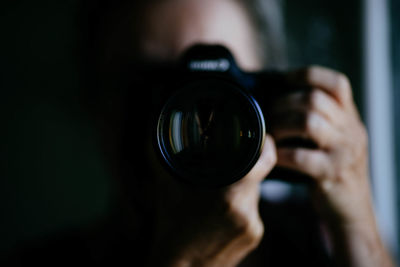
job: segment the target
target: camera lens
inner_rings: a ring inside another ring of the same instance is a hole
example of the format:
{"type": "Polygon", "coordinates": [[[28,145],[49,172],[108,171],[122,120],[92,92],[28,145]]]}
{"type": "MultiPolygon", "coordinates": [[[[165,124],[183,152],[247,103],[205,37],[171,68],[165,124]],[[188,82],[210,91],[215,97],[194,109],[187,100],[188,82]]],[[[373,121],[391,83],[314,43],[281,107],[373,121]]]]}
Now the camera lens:
{"type": "Polygon", "coordinates": [[[222,79],[211,78],[193,81],[185,84],[167,101],[158,120],[157,135],[157,141],[162,157],[174,174],[192,184],[208,186],[222,186],[230,184],[240,179],[253,167],[259,156],[263,143],[265,131],[264,120],[260,109],[255,101],[246,91],[235,84],[222,79]]]}

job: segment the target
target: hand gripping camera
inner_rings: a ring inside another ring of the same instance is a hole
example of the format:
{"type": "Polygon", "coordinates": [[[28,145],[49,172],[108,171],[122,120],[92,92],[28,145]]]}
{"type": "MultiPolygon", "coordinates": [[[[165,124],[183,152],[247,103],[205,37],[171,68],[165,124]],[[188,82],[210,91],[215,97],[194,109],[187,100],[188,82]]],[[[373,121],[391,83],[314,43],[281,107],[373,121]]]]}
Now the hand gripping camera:
{"type": "MultiPolygon", "coordinates": [[[[237,66],[232,55],[225,47],[197,45],[188,49],[175,68],[164,71],[163,83],[160,87],[158,93],[162,103],[157,120],[155,130],[155,145],[162,161],[174,176],[190,184],[209,187],[225,186],[234,183],[246,175],[256,163],[261,153],[267,128],[262,109],[279,94],[288,90],[282,75],[277,72],[246,73],[237,66]]],[[[274,174],[280,176],[275,169],[274,174]]]]}

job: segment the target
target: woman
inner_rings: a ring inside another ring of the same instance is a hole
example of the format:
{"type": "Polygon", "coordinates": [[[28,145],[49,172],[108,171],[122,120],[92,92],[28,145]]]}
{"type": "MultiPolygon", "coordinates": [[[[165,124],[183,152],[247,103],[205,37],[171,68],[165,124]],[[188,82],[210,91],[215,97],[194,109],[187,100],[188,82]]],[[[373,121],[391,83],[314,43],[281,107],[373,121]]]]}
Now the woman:
{"type": "MultiPolygon", "coordinates": [[[[124,163],[115,165],[124,178],[120,181],[136,180],[125,187],[128,195],[136,195],[131,202],[134,216],[152,222],[143,237],[149,242],[144,250],[144,263],[157,266],[235,266],[241,263],[255,265],[260,258],[257,254],[268,254],[260,248],[248,258],[250,252],[257,248],[263,238],[269,239],[268,211],[264,212],[266,219],[261,220],[258,207],[260,193],[260,184],[275,166],[285,167],[308,175],[315,185],[312,189],[312,199],[316,204],[316,211],[322,221],[332,260],[339,266],[392,266],[391,260],[379,236],[372,207],[369,183],[367,134],[355,106],[349,81],[343,74],[321,67],[314,66],[286,73],[286,79],[294,86],[306,86],[313,90],[287,94],[277,100],[270,111],[273,116],[272,132],[267,135],[261,156],[252,170],[239,181],[225,188],[216,190],[202,190],[182,184],[165,171],[157,159],[153,147],[144,145],[144,164],[129,171],[135,160],[123,157],[124,163]],[[305,138],[315,143],[316,148],[288,147],[279,144],[289,138],[305,138]],[[146,212],[142,212],[144,205],[146,212]]],[[[284,65],[283,36],[277,1],[203,0],[162,0],[119,4],[108,11],[107,30],[99,35],[104,42],[100,49],[101,71],[109,75],[103,82],[107,88],[107,80],[112,84],[126,68],[128,61],[152,66],[174,64],[187,48],[195,44],[218,44],[227,47],[233,54],[241,68],[247,71],[257,71],[267,67],[277,67],[284,65]]],[[[107,130],[106,139],[109,145],[111,158],[117,158],[122,153],[116,149],[121,132],[107,130]]],[[[125,109],[118,104],[118,111],[112,108],[112,118],[121,117],[125,109]]],[[[122,129],[105,123],[107,129],[122,129]]],[[[141,124],[135,120],[137,128],[141,124]]],[[[138,97],[140,88],[136,88],[138,97]]],[[[321,262],[314,264],[321,266],[321,262]]]]}
{"type": "Polygon", "coordinates": [[[186,49],[195,44],[217,44],[225,46],[232,52],[240,67],[247,71],[257,71],[267,67],[279,67],[284,60],[282,32],[278,7],[274,1],[250,0],[162,0],[154,1],[96,1],[87,7],[99,16],[93,25],[97,32],[91,37],[90,62],[97,69],[86,72],[98,97],[96,114],[104,139],[105,150],[124,193],[119,207],[124,217],[117,216],[95,231],[52,243],[41,251],[31,251],[29,256],[20,258],[31,266],[34,261],[42,265],[72,265],[79,261],[82,265],[192,266],[291,266],[295,265],[322,266],[334,263],[338,266],[394,266],[379,236],[372,208],[369,184],[367,134],[361,122],[353,100],[349,81],[343,74],[321,67],[311,67],[286,73],[286,80],[294,86],[307,87],[313,89],[281,96],[271,107],[272,129],[266,137],[261,155],[252,170],[236,183],[220,189],[202,189],[180,183],[163,168],[148,137],[148,111],[147,103],[152,81],[148,81],[148,88],[129,86],[129,98],[123,97],[126,92],[117,90],[137,79],[129,66],[154,66],[174,64],[186,49]],[[327,252],[309,237],[320,230],[315,216],[301,204],[294,206],[298,214],[292,217],[292,206],[265,206],[262,202],[259,210],[260,184],[275,166],[285,167],[308,175],[313,182],[312,199],[326,235],[327,252]],[[312,148],[283,146],[283,141],[291,138],[309,139],[316,145],[312,148]],[[289,234],[305,247],[295,246],[282,235],[288,229],[295,229],[289,234]]]}

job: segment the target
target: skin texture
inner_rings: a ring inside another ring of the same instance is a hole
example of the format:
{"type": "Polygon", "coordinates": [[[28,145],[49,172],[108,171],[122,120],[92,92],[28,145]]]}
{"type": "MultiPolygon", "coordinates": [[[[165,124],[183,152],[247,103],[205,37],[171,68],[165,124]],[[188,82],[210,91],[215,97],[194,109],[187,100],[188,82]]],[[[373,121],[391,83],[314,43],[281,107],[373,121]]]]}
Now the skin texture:
{"type": "Polygon", "coordinates": [[[142,20],[137,31],[139,32],[138,47],[140,54],[149,60],[160,61],[175,61],[185,49],[196,43],[217,44],[222,44],[232,51],[240,67],[246,70],[256,70],[262,67],[261,57],[256,53],[257,50],[256,35],[250,22],[239,1],[225,0],[214,1],[210,0],[201,1],[185,0],[159,1],[143,7],[142,20]]]}
{"type": "Polygon", "coordinates": [[[318,147],[314,149],[278,147],[278,165],[296,170],[309,175],[315,181],[314,196],[317,210],[325,220],[333,242],[333,251],[339,266],[392,266],[391,260],[382,244],[378,233],[373,210],[369,182],[368,159],[368,138],[366,130],[361,121],[353,99],[349,80],[345,75],[319,66],[314,66],[290,73],[286,77],[293,86],[309,86],[310,91],[290,94],[283,97],[276,102],[273,108],[274,115],[277,119],[273,127],[273,137],[277,143],[287,138],[304,138],[312,140],[318,147]],[[288,124],[284,118],[291,118],[288,124]]]}
{"type": "MultiPolygon", "coordinates": [[[[163,170],[150,148],[147,156],[154,166],[151,175],[155,177],[155,206],[154,240],[150,255],[158,255],[147,260],[149,266],[235,266],[258,245],[263,235],[264,228],[258,213],[259,184],[276,164],[308,174],[316,182],[314,200],[331,236],[334,255],[339,266],[393,266],[379,236],[372,207],[369,184],[367,134],[354,104],[349,81],[344,75],[328,69],[315,66],[288,73],[287,80],[294,86],[307,86],[313,90],[283,96],[272,106],[271,113],[276,118],[271,135],[267,136],[261,157],[253,169],[240,181],[226,188],[215,190],[196,189],[179,183],[163,170]],[[300,137],[312,140],[317,145],[315,149],[276,147],[283,139],[300,137]]],[[[256,52],[255,33],[247,15],[238,2],[230,0],[166,0],[143,6],[141,21],[136,40],[137,53],[149,61],[174,61],[186,48],[195,43],[222,44],[232,51],[242,69],[258,70],[263,66],[256,52]]]]}

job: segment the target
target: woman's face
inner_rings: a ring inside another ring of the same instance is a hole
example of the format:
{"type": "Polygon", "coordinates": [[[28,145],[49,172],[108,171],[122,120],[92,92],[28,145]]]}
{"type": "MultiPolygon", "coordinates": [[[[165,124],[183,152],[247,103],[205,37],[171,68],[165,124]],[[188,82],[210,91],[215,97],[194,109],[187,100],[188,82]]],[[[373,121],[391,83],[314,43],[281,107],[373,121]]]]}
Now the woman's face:
{"type": "MultiPolygon", "coordinates": [[[[116,65],[106,66],[113,75],[114,67],[118,68],[118,60],[130,59],[130,58],[143,60],[152,63],[169,62],[177,60],[184,50],[195,44],[217,44],[225,46],[231,51],[240,67],[247,71],[253,71],[260,70],[264,63],[260,54],[256,32],[247,11],[242,5],[245,0],[136,0],[140,3],[134,2],[133,10],[131,7],[122,8],[121,14],[111,16],[116,20],[115,28],[111,27],[111,32],[106,44],[106,52],[109,57],[116,60],[116,65]]],[[[118,154],[114,150],[118,145],[113,144],[119,137],[119,133],[113,132],[120,128],[121,121],[114,118],[123,118],[124,108],[121,108],[125,100],[119,99],[116,95],[117,101],[110,107],[112,114],[107,117],[112,118],[109,122],[112,126],[105,128],[110,132],[106,138],[110,145],[111,154],[118,154]]],[[[151,154],[152,161],[156,158],[151,154]]]]}
{"type": "Polygon", "coordinates": [[[220,44],[226,46],[234,55],[240,67],[248,71],[261,69],[262,65],[261,58],[258,54],[258,45],[256,41],[256,35],[245,9],[242,5],[240,1],[230,0],[162,0],[158,1],[151,1],[151,4],[145,4],[138,13],[140,14],[141,18],[136,30],[138,34],[135,46],[140,57],[153,61],[174,61],[187,48],[195,43],[210,44],[220,44]]]}

